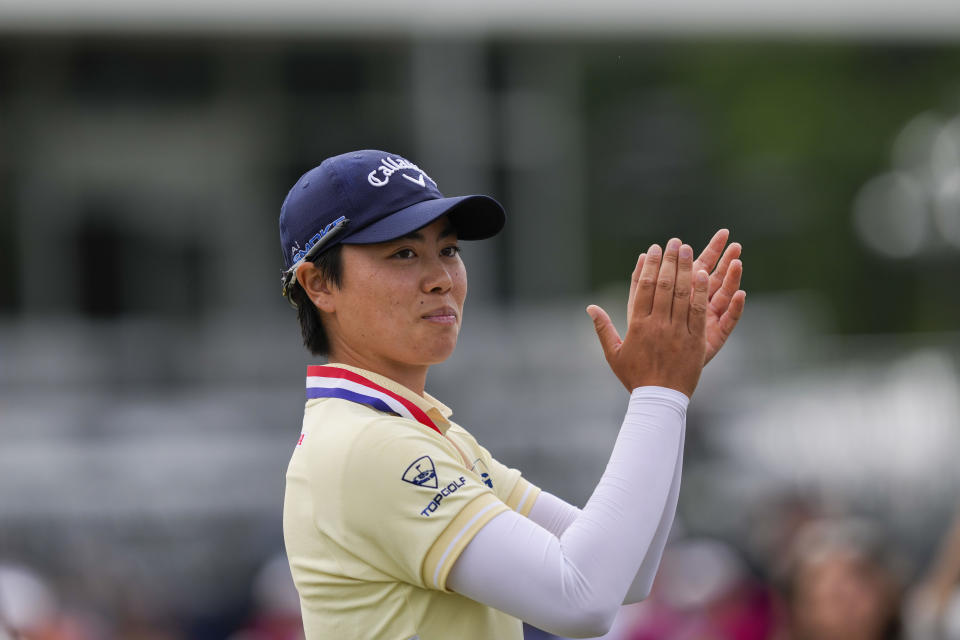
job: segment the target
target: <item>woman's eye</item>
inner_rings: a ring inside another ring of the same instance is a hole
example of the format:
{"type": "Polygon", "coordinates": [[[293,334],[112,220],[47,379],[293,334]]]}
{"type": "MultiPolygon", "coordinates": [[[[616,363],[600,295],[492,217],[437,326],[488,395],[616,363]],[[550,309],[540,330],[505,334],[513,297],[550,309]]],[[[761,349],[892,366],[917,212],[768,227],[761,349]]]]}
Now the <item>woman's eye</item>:
{"type": "Polygon", "coordinates": [[[441,255],[448,257],[454,257],[461,252],[461,248],[455,245],[453,246],[447,247],[441,250],[441,255]]]}
{"type": "Polygon", "coordinates": [[[394,253],[393,256],[398,258],[407,259],[415,257],[415,252],[411,249],[401,249],[394,253]]]}

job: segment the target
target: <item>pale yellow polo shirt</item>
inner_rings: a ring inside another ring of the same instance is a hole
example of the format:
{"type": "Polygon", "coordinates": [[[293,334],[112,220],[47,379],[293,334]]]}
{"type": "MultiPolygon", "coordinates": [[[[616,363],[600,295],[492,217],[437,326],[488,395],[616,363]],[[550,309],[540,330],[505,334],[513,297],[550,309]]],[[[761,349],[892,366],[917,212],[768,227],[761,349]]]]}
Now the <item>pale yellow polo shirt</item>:
{"type": "Polygon", "coordinates": [[[449,569],[478,530],[496,515],[510,508],[526,516],[541,491],[521,477],[520,472],[500,464],[463,428],[449,420],[452,411],[427,393],[423,398],[384,376],[345,365],[326,365],[352,376],[359,376],[421,410],[441,432],[411,419],[340,397],[313,398],[306,403],[302,432],[287,469],[283,521],[286,550],[300,598],[306,640],[336,639],[433,640],[522,640],[520,620],[445,589],[449,569]]]}

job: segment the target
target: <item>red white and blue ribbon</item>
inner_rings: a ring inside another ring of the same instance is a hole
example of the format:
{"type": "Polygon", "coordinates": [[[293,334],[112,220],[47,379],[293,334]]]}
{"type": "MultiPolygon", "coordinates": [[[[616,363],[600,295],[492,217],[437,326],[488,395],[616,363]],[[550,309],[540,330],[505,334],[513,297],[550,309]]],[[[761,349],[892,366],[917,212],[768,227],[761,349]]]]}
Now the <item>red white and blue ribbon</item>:
{"type": "Polygon", "coordinates": [[[370,406],[376,409],[416,421],[442,434],[440,430],[429,416],[413,402],[390,390],[356,373],[337,367],[317,365],[312,365],[307,368],[306,387],[306,399],[323,398],[338,398],[370,406]]]}

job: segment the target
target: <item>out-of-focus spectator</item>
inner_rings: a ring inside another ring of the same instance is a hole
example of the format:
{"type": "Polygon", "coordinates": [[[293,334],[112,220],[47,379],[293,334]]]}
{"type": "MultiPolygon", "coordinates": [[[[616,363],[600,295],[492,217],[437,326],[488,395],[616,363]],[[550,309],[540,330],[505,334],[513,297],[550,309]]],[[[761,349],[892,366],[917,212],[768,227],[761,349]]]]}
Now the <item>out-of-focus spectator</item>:
{"type": "Polygon", "coordinates": [[[39,574],[24,566],[9,564],[0,564],[0,640],[99,640],[105,636],[105,631],[95,617],[62,610],[55,592],[39,574]]]}
{"type": "Polygon", "coordinates": [[[771,590],[753,575],[737,551],[721,541],[710,539],[691,539],[673,543],[667,548],[650,598],[636,607],[621,637],[627,640],[656,640],[667,638],[674,640],[766,640],[776,631],[779,618],[775,598],[771,590]]]}
{"type": "Polygon", "coordinates": [[[281,554],[268,560],[259,571],[254,581],[252,588],[254,611],[252,618],[244,628],[231,635],[229,640],[302,640],[304,636],[301,617],[299,596],[291,576],[286,556],[281,554]]]}
{"type": "Polygon", "coordinates": [[[865,521],[854,519],[813,521],[798,534],[791,555],[790,571],[787,581],[790,620],[789,631],[783,636],[792,640],[892,640],[899,637],[900,626],[899,613],[901,597],[901,582],[896,559],[877,527],[865,521]]]}
{"type": "Polygon", "coordinates": [[[789,564],[798,534],[809,524],[824,517],[825,507],[819,500],[803,492],[796,492],[773,495],[763,502],[758,503],[749,515],[750,526],[745,540],[746,548],[750,549],[769,576],[785,576],[790,569],[789,564]]]}
{"type": "Polygon", "coordinates": [[[35,637],[41,634],[46,635],[56,618],[56,601],[52,592],[38,575],[22,566],[0,565],[0,638],[14,638],[18,636],[30,636],[35,637]]]}
{"type": "Polygon", "coordinates": [[[908,640],[960,640],[960,511],[958,511],[953,524],[945,536],[936,555],[922,580],[912,591],[908,598],[904,611],[906,634],[908,640]]]}

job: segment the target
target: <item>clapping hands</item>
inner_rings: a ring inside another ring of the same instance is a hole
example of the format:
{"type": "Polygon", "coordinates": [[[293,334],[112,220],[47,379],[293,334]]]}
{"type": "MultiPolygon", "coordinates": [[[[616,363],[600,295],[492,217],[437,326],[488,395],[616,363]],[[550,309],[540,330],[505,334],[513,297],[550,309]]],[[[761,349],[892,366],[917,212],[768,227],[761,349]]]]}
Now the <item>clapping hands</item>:
{"type": "Polygon", "coordinates": [[[713,237],[695,262],[690,247],[673,238],[662,254],[659,245],[652,245],[648,251],[640,255],[631,279],[627,308],[628,325],[626,337],[622,340],[605,310],[595,305],[588,306],[587,311],[593,320],[605,357],[616,375],[629,390],[646,385],[666,386],[691,395],[697,383],[701,368],[719,352],[739,320],[745,304],[745,292],[739,289],[742,273],[741,246],[735,242],[724,250],[730,232],[722,228],[713,237]]]}

